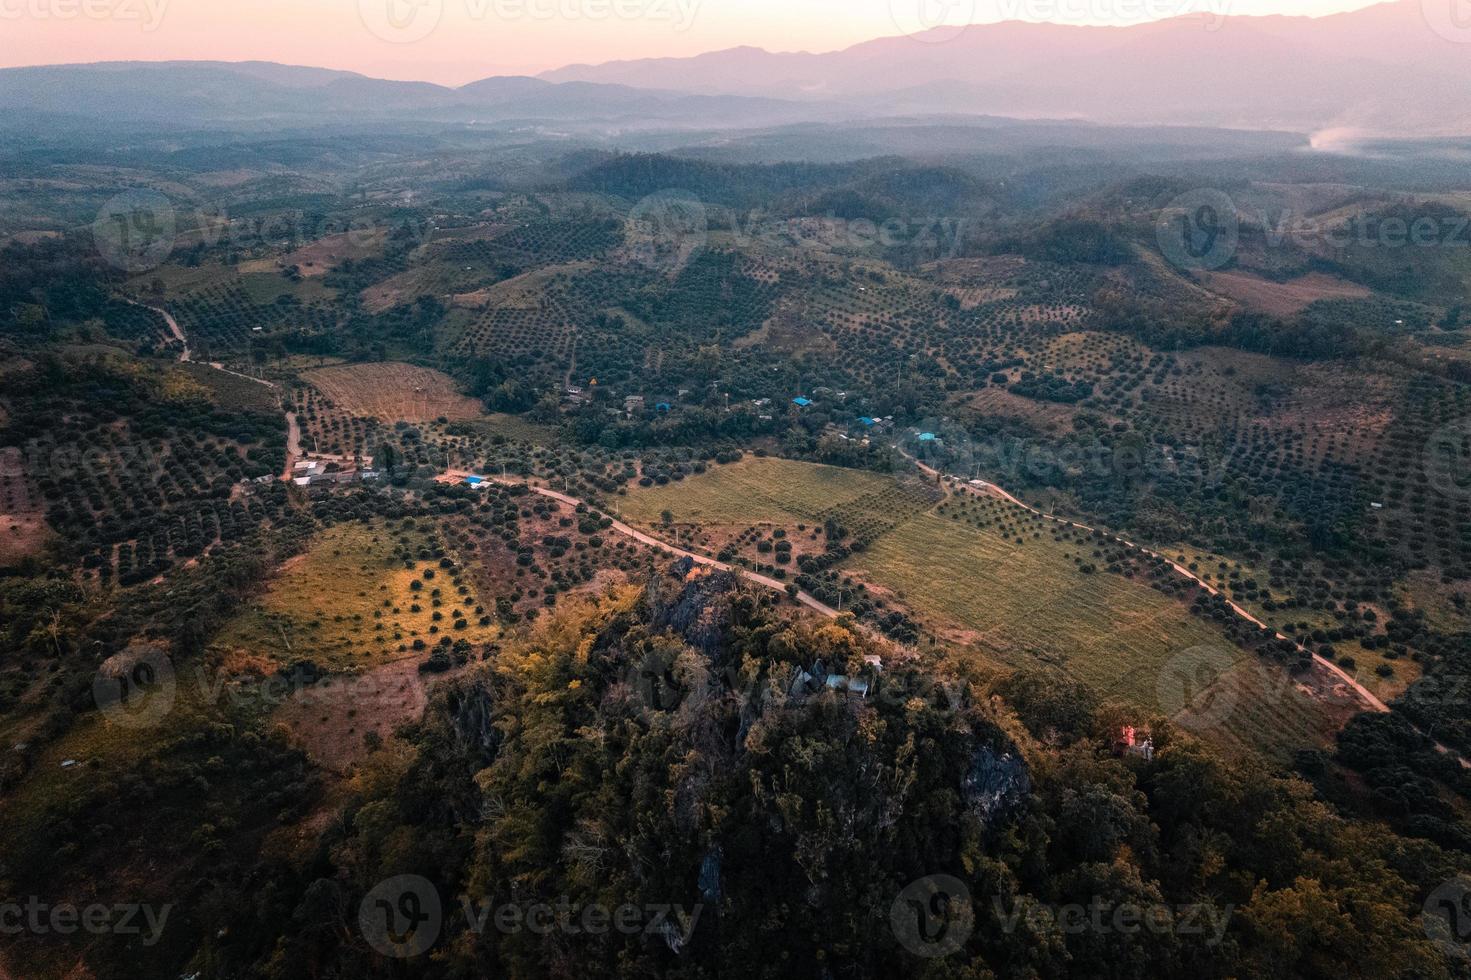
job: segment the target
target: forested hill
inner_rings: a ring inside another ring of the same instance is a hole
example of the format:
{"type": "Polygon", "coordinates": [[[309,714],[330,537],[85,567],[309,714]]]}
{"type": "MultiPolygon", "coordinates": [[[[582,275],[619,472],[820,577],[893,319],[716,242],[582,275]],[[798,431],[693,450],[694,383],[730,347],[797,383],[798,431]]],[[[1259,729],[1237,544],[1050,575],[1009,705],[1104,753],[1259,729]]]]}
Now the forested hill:
{"type": "MultiPolygon", "coordinates": [[[[938,664],[904,660],[846,625],[798,626],[724,575],[699,576],[684,563],[651,580],[565,609],[480,671],[444,690],[412,733],[413,755],[371,779],[323,848],[332,858],[282,888],[308,895],[280,949],[342,975],[372,976],[374,960],[337,937],[330,909],[355,908],[367,890],[404,869],[434,869],[423,883],[444,907],[436,957],[409,960],[395,976],[830,976],[1043,977],[1085,973],[1113,977],[1434,976],[1439,966],[1416,922],[1394,911],[1410,888],[1394,869],[1410,857],[1369,829],[1333,817],[1302,782],[1227,763],[1159,720],[1152,761],[1098,752],[1119,718],[1075,686],[1042,675],[1019,675],[996,687],[938,664]],[[657,927],[572,934],[473,928],[461,900],[481,909],[617,906],[671,910],[657,927]],[[1065,918],[1073,907],[1162,917],[1146,943],[1126,931],[1072,929],[1065,918]],[[871,681],[866,697],[855,693],[854,678],[871,681]]],[[[236,922],[229,955],[269,939],[236,922]]]]}

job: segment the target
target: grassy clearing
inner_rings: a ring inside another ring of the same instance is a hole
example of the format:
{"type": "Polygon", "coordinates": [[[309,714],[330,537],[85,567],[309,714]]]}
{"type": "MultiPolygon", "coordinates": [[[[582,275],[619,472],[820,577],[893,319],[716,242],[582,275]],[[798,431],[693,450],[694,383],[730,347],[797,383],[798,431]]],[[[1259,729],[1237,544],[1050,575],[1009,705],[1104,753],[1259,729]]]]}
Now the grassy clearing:
{"type": "Polygon", "coordinates": [[[1064,552],[1077,552],[1077,546],[1056,543],[1046,534],[1020,543],[996,530],[976,528],[927,513],[878,538],[867,551],[849,560],[848,567],[875,585],[892,591],[924,616],[963,628],[980,648],[1015,667],[1040,662],[1060,667],[1106,697],[1117,697],[1157,711],[1167,708],[1158,704],[1159,677],[1173,658],[1196,646],[1217,646],[1239,657],[1235,647],[1176,602],[1148,588],[1102,572],[1084,574],[1064,552]]]}
{"type": "Polygon", "coordinates": [[[457,569],[442,569],[434,556],[442,550],[436,534],[420,526],[398,538],[381,523],[341,525],[325,531],[310,550],[292,561],[273,579],[261,600],[226,627],[216,645],[232,658],[265,657],[280,664],[309,659],[328,672],[356,672],[409,656],[423,656],[412,648],[416,639],[432,649],[446,636],[475,643],[491,642],[498,634],[497,626],[479,624],[486,613],[473,588],[457,569]],[[400,540],[414,557],[407,564],[397,549],[400,540]]]}
{"type": "Polygon", "coordinates": [[[622,504],[624,515],[634,522],[648,524],[658,520],[665,509],[673,513],[677,523],[738,524],[820,522],[820,514],[889,488],[894,479],[875,473],[777,459],[751,457],[732,464],[714,467],[705,474],[661,487],[632,489],[622,504]]]}
{"type": "Polygon", "coordinates": [[[500,436],[513,441],[529,443],[535,445],[552,445],[557,441],[559,434],[556,428],[529,421],[518,416],[501,413],[495,413],[470,423],[471,428],[480,434],[491,436],[500,436]]]}

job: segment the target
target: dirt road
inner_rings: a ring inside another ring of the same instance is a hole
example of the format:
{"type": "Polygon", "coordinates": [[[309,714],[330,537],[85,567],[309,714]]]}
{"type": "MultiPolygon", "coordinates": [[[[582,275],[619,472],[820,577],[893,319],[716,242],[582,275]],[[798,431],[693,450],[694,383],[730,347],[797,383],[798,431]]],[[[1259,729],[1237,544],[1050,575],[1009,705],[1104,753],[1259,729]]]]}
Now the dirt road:
{"type": "MultiPolygon", "coordinates": [[[[131,304],[156,313],[164,319],[171,333],[177,341],[183,345],[183,349],[178,359],[180,363],[194,363],[186,334],[173,316],[162,308],[151,306],[131,300],[126,300],[131,304]]],[[[228,369],[219,362],[209,362],[207,366],[224,373],[275,389],[276,385],[272,382],[228,369]]]]}
{"type": "MultiPolygon", "coordinates": [[[[286,411],[285,416],[288,428],[288,444],[286,461],[281,479],[288,482],[291,478],[294,464],[301,456],[300,442],[301,434],[295,413],[286,411]]],[[[131,304],[156,313],[164,319],[172,335],[184,346],[178,360],[184,364],[193,363],[191,351],[186,334],[173,316],[162,308],[151,306],[131,300],[126,300],[131,304]]],[[[207,366],[215,370],[262,385],[274,390],[278,387],[272,382],[240,373],[226,368],[220,362],[210,362],[207,366]]]]}
{"type": "MultiPolygon", "coordinates": [[[[515,479],[487,477],[487,481],[510,486],[523,485],[535,493],[574,506],[586,506],[588,510],[610,520],[613,530],[640,543],[677,557],[688,558],[701,566],[734,573],[749,581],[787,595],[787,584],[773,578],[693,552],[683,549],[638,530],[567,494],[515,479]]],[[[826,617],[834,619],[840,615],[839,611],[822,603],[804,591],[798,590],[796,597],[801,604],[826,617]]],[[[438,478],[439,482],[457,483],[474,474],[461,471],[451,471],[438,478]]]]}
{"type": "Polygon", "coordinates": [[[301,457],[301,432],[296,413],[288,411],[284,414],[288,429],[288,441],[285,465],[281,479],[288,482],[292,477],[295,462],[301,457]]]}

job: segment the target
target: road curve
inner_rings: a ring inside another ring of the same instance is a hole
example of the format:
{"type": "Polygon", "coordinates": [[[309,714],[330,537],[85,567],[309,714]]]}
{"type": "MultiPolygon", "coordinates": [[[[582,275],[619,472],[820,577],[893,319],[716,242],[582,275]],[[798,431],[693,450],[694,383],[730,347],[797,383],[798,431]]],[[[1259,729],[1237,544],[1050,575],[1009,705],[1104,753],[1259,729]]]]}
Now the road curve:
{"type": "MultiPolygon", "coordinates": [[[[492,477],[483,479],[505,486],[524,486],[534,493],[574,506],[584,506],[591,512],[611,521],[611,529],[638,542],[677,557],[688,558],[702,566],[733,573],[747,580],[777,592],[787,594],[787,584],[773,578],[681,548],[638,530],[585,502],[567,494],[520,480],[492,477]]],[[[830,619],[836,619],[841,613],[799,589],[795,597],[801,604],[830,619]]],[[[438,478],[439,482],[458,483],[475,474],[461,471],[450,471],[438,478]]]]}

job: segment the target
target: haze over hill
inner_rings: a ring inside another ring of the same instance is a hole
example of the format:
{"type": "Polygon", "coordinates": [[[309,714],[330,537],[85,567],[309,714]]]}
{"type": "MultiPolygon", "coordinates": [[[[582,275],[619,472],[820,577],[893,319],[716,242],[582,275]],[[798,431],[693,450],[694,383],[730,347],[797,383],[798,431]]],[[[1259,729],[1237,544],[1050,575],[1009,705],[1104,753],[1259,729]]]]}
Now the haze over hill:
{"type": "Polygon", "coordinates": [[[1126,28],[1082,27],[1016,21],[880,39],[828,54],[778,53],[742,46],[697,56],[568,66],[533,77],[491,77],[456,89],[422,82],[383,81],[355,73],[254,62],[126,62],[0,70],[0,108],[15,128],[43,119],[51,129],[103,120],[111,124],[145,122],[171,128],[256,128],[408,122],[417,125],[510,123],[618,131],[691,128],[732,129],[891,117],[976,115],[1370,135],[1433,137],[1471,135],[1471,62],[1466,45],[1432,28],[1420,0],[1403,0],[1326,18],[1189,16],[1126,28]]]}

